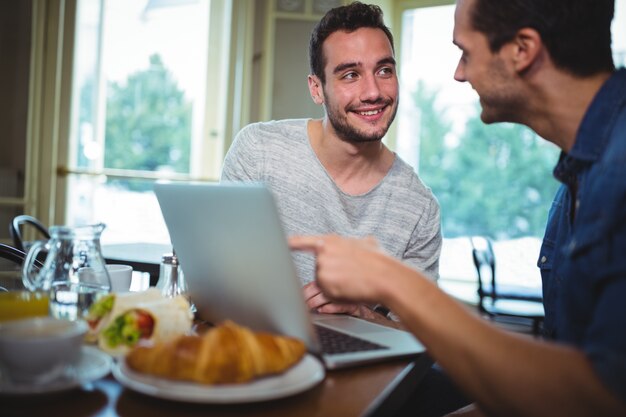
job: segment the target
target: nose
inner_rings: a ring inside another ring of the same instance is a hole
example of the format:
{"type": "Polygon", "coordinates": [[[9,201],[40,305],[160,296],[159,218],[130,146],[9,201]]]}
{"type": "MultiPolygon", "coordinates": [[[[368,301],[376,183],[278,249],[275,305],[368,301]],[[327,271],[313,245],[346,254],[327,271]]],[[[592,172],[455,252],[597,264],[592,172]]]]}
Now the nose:
{"type": "Polygon", "coordinates": [[[465,77],[465,71],[464,66],[462,60],[459,60],[459,61],[455,70],[454,77],[455,81],[463,82],[467,81],[465,77]]]}
{"type": "Polygon", "coordinates": [[[379,82],[379,80],[373,75],[363,77],[362,84],[361,101],[366,102],[373,102],[379,100],[381,96],[381,92],[379,82]]]}

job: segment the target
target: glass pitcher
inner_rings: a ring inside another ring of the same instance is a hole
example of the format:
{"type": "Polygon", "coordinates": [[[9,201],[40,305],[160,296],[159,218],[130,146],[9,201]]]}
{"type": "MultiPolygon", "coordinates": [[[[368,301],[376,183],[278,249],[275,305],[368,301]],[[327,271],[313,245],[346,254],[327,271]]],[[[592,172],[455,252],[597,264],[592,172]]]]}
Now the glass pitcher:
{"type": "Polygon", "coordinates": [[[50,238],[47,242],[35,242],[28,253],[23,266],[22,277],[24,286],[32,291],[49,291],[49,313],[54,317],[72,320],[83,318],[87,313],[92,303],[101,296],[110,292],[110,280],[101,251],[100,242],[100,236],[106,225],[100,224],[77,227],[53,226],[49,228],[50,238]],[[39,271],[34,266],[35,260],[42,250],[46,250],[48,254],[39,271]]]}

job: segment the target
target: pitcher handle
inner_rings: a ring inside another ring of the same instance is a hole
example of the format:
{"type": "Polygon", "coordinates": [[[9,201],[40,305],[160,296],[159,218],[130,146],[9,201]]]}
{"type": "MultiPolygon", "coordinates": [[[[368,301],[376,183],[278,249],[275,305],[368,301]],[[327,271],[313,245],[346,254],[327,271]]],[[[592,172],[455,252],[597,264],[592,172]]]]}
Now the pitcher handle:
{"type": "Polygon", "coordinates": [[[47,242],[39,241],[35,241],[32,245],[26,256],[22,269],[22,280],[25,287],[31,291],[34,291],[44,289],[44,278],[41,271],[37,272],[37,268],[34,267],[38,254],[47,246],[47,242]]]}

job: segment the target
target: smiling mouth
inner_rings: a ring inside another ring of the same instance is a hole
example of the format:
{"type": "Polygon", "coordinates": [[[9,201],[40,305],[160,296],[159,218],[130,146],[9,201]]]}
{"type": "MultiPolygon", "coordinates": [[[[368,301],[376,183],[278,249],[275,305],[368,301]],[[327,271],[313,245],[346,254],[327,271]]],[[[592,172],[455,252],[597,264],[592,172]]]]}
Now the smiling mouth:
{"type": "Polygon", "coordinates": [[[383,112],[386,107],[386,106],[381,108],[372,110],[362,111],[354,110],[354,114],[355,113],[362,116],[374,116],[379,114],[383,112]]]}
{"type": "Polygon", "coordinates": [[[384,110],[381,109],[377,109],[379,110],[373,110],[361,112],[356,112],[359,114],[365,116],[372,116],[380,113],[384,110]]]}

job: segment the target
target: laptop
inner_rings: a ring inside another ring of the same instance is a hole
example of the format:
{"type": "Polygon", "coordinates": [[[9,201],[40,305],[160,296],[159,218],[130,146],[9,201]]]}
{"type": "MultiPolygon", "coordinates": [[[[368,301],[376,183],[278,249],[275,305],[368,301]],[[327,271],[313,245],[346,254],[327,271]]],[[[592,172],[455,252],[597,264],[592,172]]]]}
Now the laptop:
{"type": "Polygon", "coordinates": [[[313,314],[307,308],[287,241],[272,194],[264,185],[252,183],[210,184],[182,183],[156,183],[154,189],[175,250],[186,278],[190,297],[196,306],[199,318],[215,324],[227,319],[256,330],[288,335],[303,340],[310,352],[320,358],[328,370],[395,358],[417,355],[426,349],[408,332],[376,324],[346,315],[313,314]],[[328,341],[329,333],[332,338],[342,334],[350,336],[352,344],[347,348],[328,341]]]}

